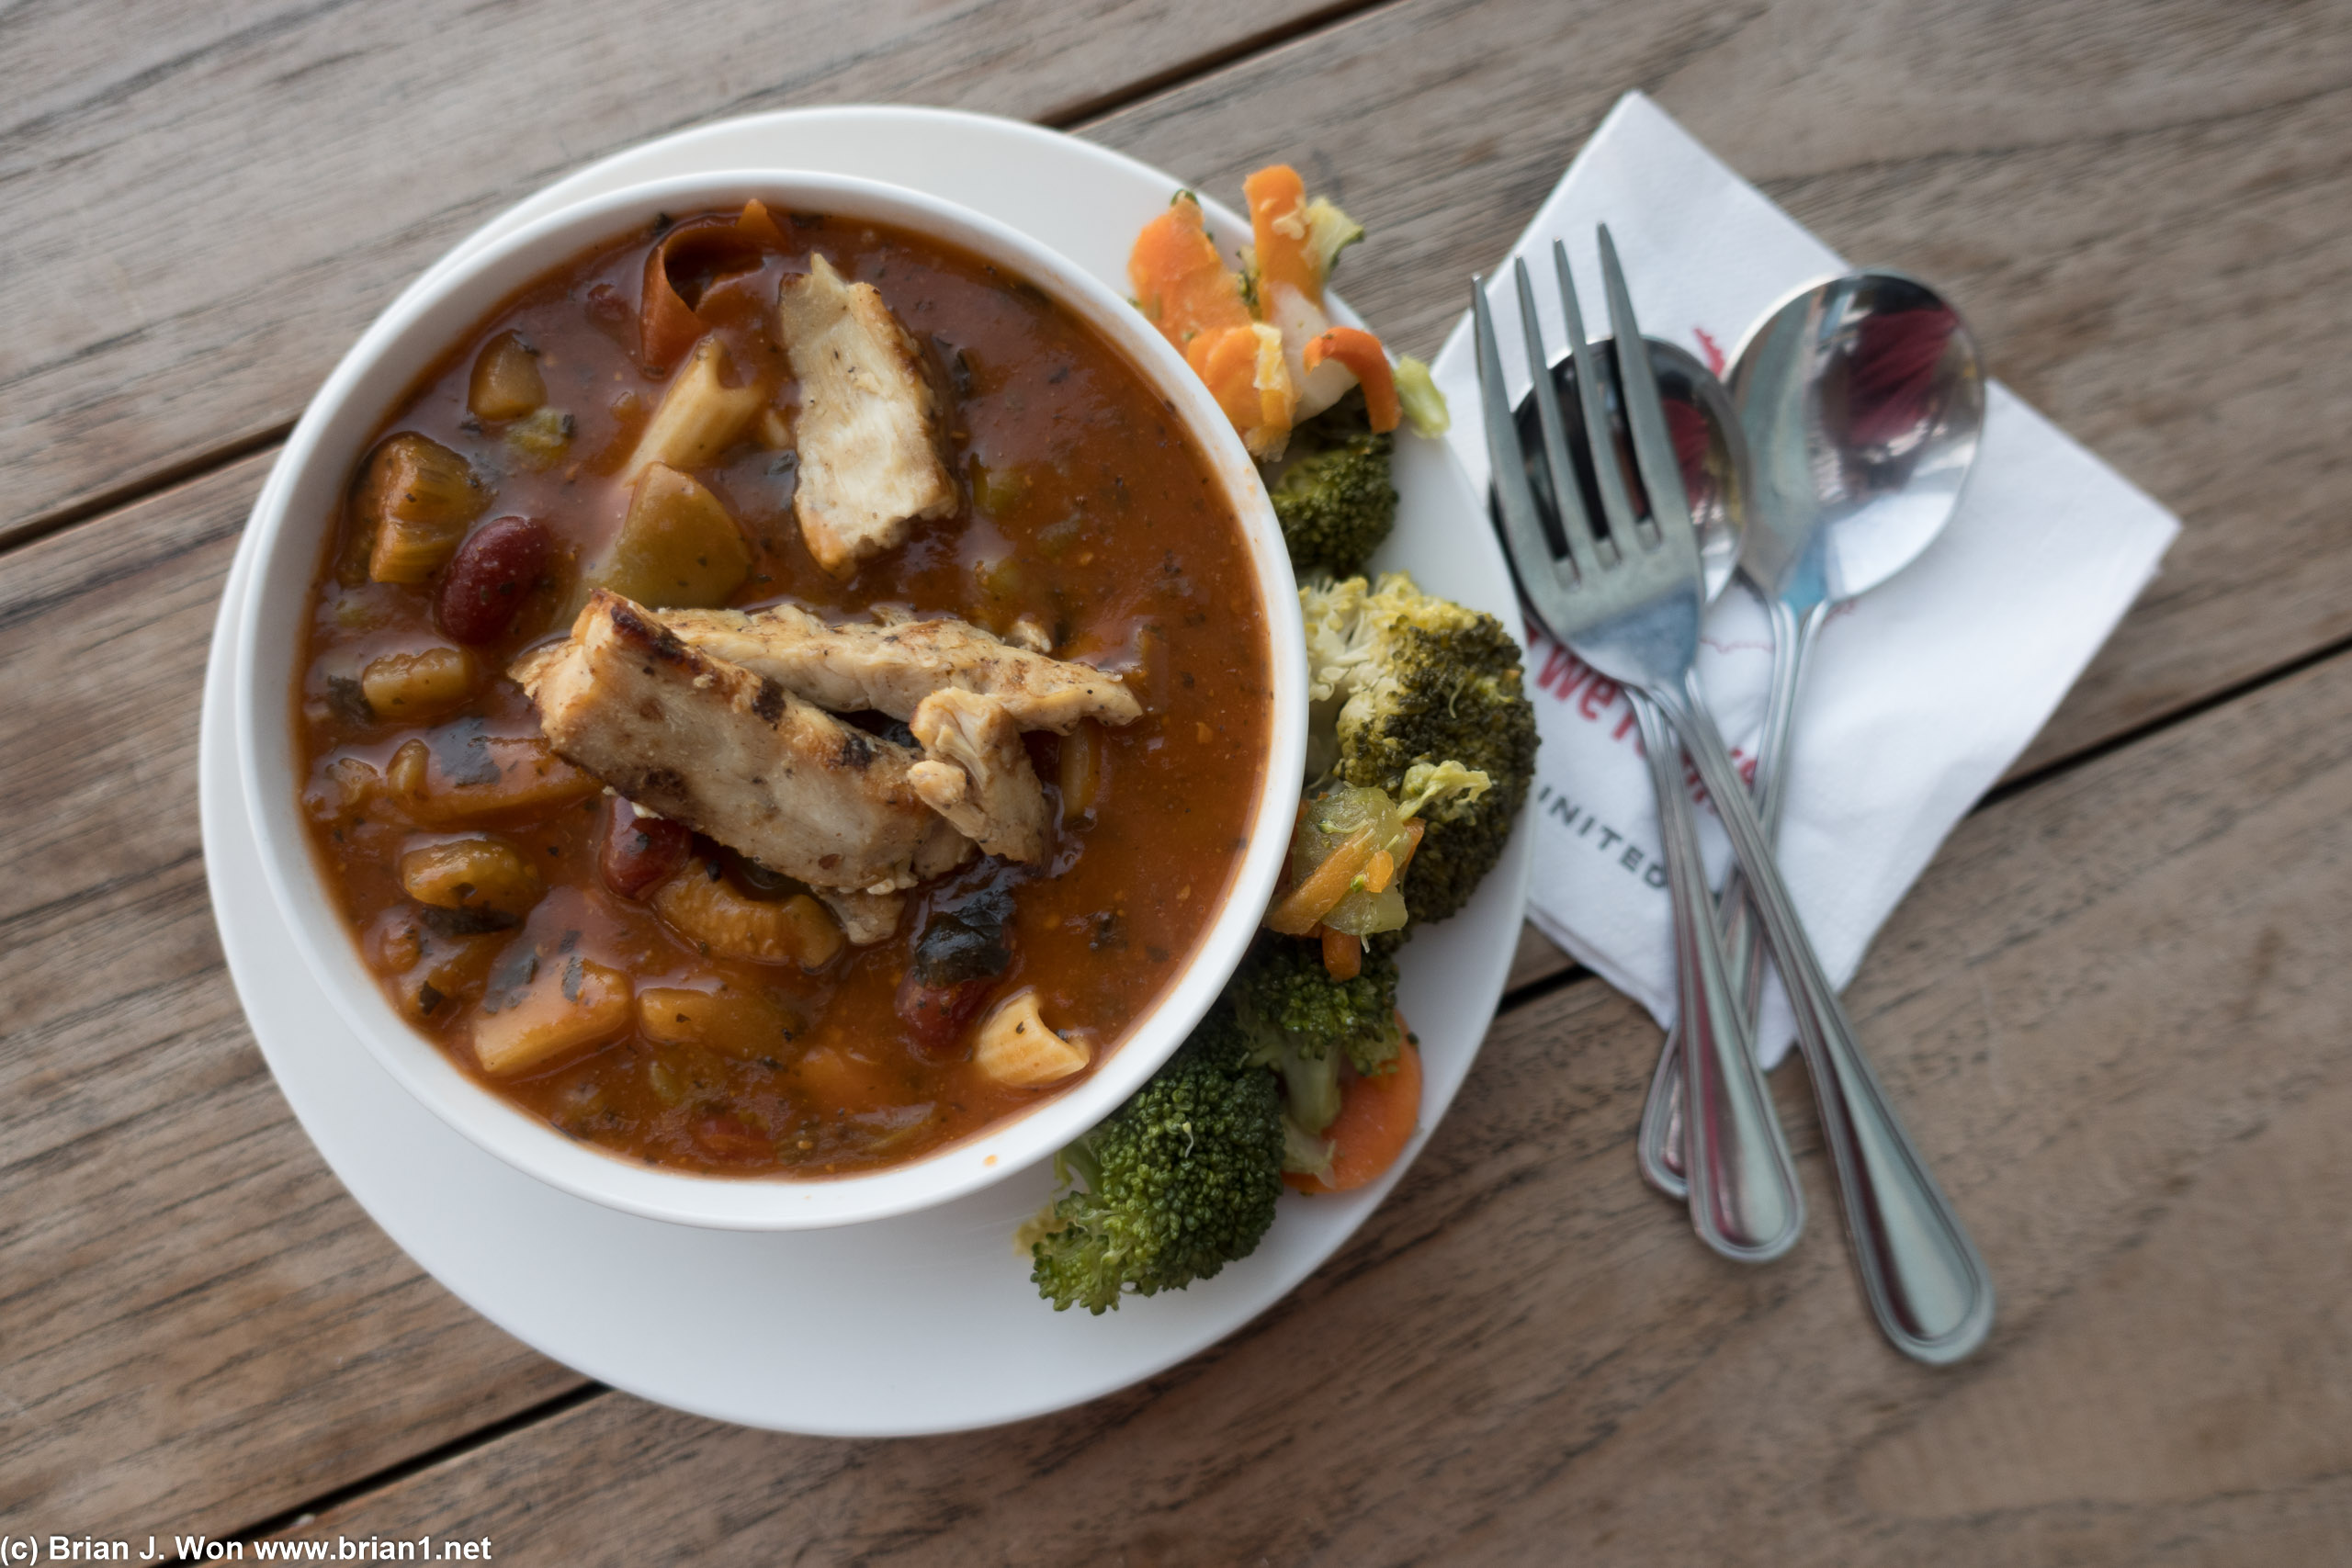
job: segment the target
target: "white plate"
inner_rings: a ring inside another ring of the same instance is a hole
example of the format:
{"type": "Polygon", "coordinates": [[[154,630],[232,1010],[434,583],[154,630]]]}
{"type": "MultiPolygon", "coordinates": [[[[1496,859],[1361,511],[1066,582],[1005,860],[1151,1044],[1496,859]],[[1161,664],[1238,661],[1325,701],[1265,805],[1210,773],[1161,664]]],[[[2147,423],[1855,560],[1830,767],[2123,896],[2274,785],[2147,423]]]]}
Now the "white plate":
{"type": "MultiPolygon", "coordinates": [[[[910,1216],[826,1232],[754,1234],[704,1231],[630,1217],[545,1187],[478,1149],[405,1094],[352,1036],[293,954],[264,884],[235,780],[225,637],[252,564],[242,547],[231,572],[209,668],[199,760],[207,872],[230,969],[261,1048],[295,1112],[338,1178],[394,1240],[459,1298],[537,1349],[616,1388],[716,1419],[820,1436],[917,1435],[989,1426],[1077,1404],[1158,1372],[1227,1335],[1283,1295],[1340,1247],[1385,1195],[1453,1097],[1488,1026],[1516,944],[1530,869],[1525,823],[1469,907],[1405,949],[1400,1000],[1425,1053],[1424,1124],[1395,1172],[1347,1196],[1289,1197],[1259,1252],[1210,1280],[1102,1315],[1055,1312],[1035,1295],[1011,1230],[1051,1194],[1050,1168],[1042,1165],[964,1201],[910,1216]]],[[[940,194],[1024,230],[1122,289],[1128,243],[1180,182],[1129,159],[1020,122],[939,111],[876,107],[789,111],[705,126],[618,154],[551,186],[489,224],[452,254],[582,196],[645,179],[729,167],[786,167],[864,175],[940,194]]],[[[1410,570],[1423,586],[1518,623],[1512,587],[1479,502],[1442,443],[1406,437],[1398,445],[1399,526],[1375,565],[1410,570]]],[[[1222,237],[1247,233],[1231,211],[1208,205],[1222,237]]],[[[1355,254],[1376,265],[1378,235],[1355,254]]]]}

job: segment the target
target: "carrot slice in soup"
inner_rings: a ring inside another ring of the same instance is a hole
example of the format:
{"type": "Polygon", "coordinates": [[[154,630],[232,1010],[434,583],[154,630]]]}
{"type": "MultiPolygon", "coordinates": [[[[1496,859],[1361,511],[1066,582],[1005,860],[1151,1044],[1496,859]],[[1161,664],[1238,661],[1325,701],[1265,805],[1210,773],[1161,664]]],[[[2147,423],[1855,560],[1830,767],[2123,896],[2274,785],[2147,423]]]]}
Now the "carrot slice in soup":
{"type": "Polygon", "coordinates": [[[1320,931],[1322,954],[1328,974],[1335,980],[1346,981],[1358,977],[1362,967],[1362,940],[1353,934],[1323,927],[1320,931]]]}
{"type": "Polygon", "coordinates": [[[1422,1068],[1418,1048],[1407,1039],[1387,1071],[1369,1076],[1350,1076],[1344,1084],[1340,1112],[1325,1134],[1333,1145],[1333,1160],[1328,1178],[1287,1172],[1283,1179],[1296,1190],[1309,1193],[1346,1191],[1365,1186],[1385,1173],[1401,1155],[1417,1126],[1422,1087],[1422,1068]]]}
{"type": "Polygon", "coordinates": [[[753,243],[782,252],[791,249],[779,224],[763,204],[755,197],[748,200],[735,225],[739,233],[753,243]]]}
{"type": "Polygon", "coordinates": [[[1329,358],[1340,361],[1355,375],[1364,390],[1371,426],[1374,432],[1394,431],[1401,419],[1401,401],[1396,389],[1393,371],[1377,337],[1358,328],[1333,327],[1308,342],[1303,355],[1304,365],[1310,372],[1329,358]]]}

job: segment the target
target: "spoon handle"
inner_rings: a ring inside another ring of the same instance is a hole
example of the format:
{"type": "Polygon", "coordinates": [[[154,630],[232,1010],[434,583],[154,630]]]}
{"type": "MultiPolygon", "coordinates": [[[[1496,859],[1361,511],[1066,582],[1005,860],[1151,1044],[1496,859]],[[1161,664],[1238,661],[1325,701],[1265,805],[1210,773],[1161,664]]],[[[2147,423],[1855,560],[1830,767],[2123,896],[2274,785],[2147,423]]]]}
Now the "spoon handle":
{"type": "Polygon", "coordinates": [[[1636,691],[1632,699],[1657,797],[1672,908],[1679,995],[1690,1048],[1684,1055],[1685,1103],[1691,1107],[1690,1212],[1694,1228],[1705,1244],[1726,1258],[1764,1263],[1785,1253],[1800,1235],[1804,1216],[1801,1185],[1742,1020],[1738,998],[1724,970],[1714,910],[1700,851],[1693,812],[1679,765],[1681,749],[1655,703],[1636,691]]]}
{"type": "Polygon", "coordinates": [[[1789,990],[1838,1183],[1855,1258],[1873,1315],[1889,1339],[1904,1353],[1928,1365],[1955,1362],[1975,1350],[1989,1332],[1994,1314],[1993,1284],[1973,1243],[1921,1159],[1858,1046],[1851,1026],[1795,912],[1749,795],[1708,712],[1693,669],[1680,693],[1659,692],[1718,810],[1748,877],[1768,940],[1789,990]]]}
{"type": "MultiPolygon", "coordinates": [[[[1806,658],[1830,606],[1819,604],[1803,615],[1777,596],[1765,599],[1772,637],[1772,667],[1753,789],[1758,800],[1758,814],[1769,839],[1776,843],[1785,790],[1787,749],[1806,658]]],[[[1688,1198],[1683,1152],[1680,1023],[1667,1033],[1645,1107],[1636,1148],[1642,1176],[1655,1188],[1679,1201],[1688,1198]]],[[[1734,863],[1720,898],[1725,972],[1734,994],[1744,998],[1743,1015],[1752,1042],[1757,1032],[1762,996],[1761,934],[1750,907],[1742,869],[1734,863]]]]}

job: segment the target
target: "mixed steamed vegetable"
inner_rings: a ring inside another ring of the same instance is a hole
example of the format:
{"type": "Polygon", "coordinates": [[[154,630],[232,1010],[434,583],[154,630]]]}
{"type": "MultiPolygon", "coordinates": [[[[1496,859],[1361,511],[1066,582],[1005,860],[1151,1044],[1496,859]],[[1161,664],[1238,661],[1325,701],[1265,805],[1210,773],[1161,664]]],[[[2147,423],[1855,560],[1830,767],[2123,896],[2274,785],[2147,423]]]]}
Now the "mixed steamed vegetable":
{"type": "Polygon", "coordinates": [[[1283,1185],[1306,1193],[1346,1191],[1374,1180],[1399,1157],[1417,1125],[1422,1077],[1418,1045],[1396,1006],[1397,951],[1419,924],[1455,914],[1499,857],[1532,776],[1536,737],[1516,642],[1495,617],[1421,592],[1407,574],[1360,575],[1393,525],[1397,498],[1389,471],[1397,425],[1440,434],[1446,412],[1424,366],[1390,359],[1373,333],[1329,322],[1324,291],[1339,254],[1363,232],[1329,201],[1308,198],[1295,171],[1276,164],[1246,182],[1253,243],[1231,266],[1210,237],[1197,199],[1182,191],[1140,233],[1129,265],[1136,304],[1185,355],[1258,460],[1302,587],[1312,705],[1306,775],[1286,873],[1250,954],[1193,1035],[1141,1090],[1057,1160],[1063,1192],[1020,1232],[1040,1293],[1058,1309],[1114,1310],[1124,1297],[1182,1288],[1252,1252],[1272,1223],[1283,1185]]]}

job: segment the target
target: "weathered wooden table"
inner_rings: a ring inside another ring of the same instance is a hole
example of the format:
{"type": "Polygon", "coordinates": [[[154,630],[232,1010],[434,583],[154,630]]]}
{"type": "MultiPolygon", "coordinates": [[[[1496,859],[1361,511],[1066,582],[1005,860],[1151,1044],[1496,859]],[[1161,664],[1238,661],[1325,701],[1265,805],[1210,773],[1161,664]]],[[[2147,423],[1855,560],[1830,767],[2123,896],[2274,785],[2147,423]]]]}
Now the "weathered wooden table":
{"type": "Polygon", "coordinates": [[[2352,6],[2121,0],[2059,6],[1955,1],[1133,0],[352,6],[93,2],[0,11],[0,1536],[491,1536],[502,1561],[1283,1562],[2312,1562],[2352,1561],[2352,6]],[[1287,157],[1374,230],[1348,292],[1404,349],[1426,355],[1618,92],[1638,85],[1845,254],[1906,265],[1943,282],[1972,313],[1996,373],[2186,517],[2165,572],[2010,779],[1963,825],[1875,947],[1850,996],[1891,1089],[1978,1236],[2002,1287],[2002,1323],[1979,1359],[1941,1373],[1900,1361],[1870,1331],[1847,1264],[1800,1071],[1776,1082],[1818,1217],[1795,1257],[1755,1271],[1716,1262],[1635,1179],[1630,1142],[1657,1033],[1632,1006],[1532,936],[1476,1074],[1419,1164],[1353,1245],[1264,1320],[1148,1386],[1011,1429],[914,1442],[818,1442],[716,1427],[586,1383],[481,1322],[411,1264],[343,1193],[275,1092],[225,977],[203,886],[193,766],[205,639],[236,534],[279,441],[326,367],[406,279],[490,212],[588,158],[657,132],[747,109],[865,98],[942,102],[1043,119],[1227,190],[1258,162],[1287,157]]]}

